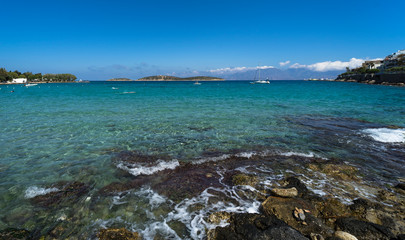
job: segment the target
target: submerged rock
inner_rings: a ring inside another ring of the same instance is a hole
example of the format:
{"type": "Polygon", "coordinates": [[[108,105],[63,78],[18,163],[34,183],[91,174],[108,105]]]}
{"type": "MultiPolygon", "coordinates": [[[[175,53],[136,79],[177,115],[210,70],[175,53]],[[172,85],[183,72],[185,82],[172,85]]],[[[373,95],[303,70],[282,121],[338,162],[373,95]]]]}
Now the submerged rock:
{"type": "Polygon", "coordinates": [[[31,203],[38,206],[45,207],[53,207],[58,206],[64,203],[70,204],[79,201],[82,196],[89,192],[90,186],[80,182],[59,182],[52,185],[51,188],[59,189],[56,191],[50,192],[46,194],[36,196],[30,199],[31,203]]]}
{"type": "Polygon", "coordinates": [[[154,164],[159,158],[158,156],[146,155],[140,153],[135,151],[124,151],[119,153],[118,153],[114,159],[112,160],[115,162],[122,162],[130,164],[139,163],[147,163],[154,164]]]}
{"type": "Polygon", "coordinates": [[[238,214],[232,214],[230,218],[230,225],[223,227],[219,227],[209,232],[207,240],[224,240],[228,239],[232,240],[245,239],[272,239],[295,240],[303,240],[308,239],[303,235],[299,232],[282,221],[273,215],[268,216],[257,214],[242,213],[238,214]]]}
{"type": "Polygon", "coordinates": [[[0,231],[0,240],[22,240],[29,239],[30,236],[30,232],[24,229],[8,228],[5,229],[0,231]]]}
{"type": "Polygon", "coordinates": [[[203,165],[185,164],[173,170],[166,170],[161,172],[158,180],[151,184],[152,189],[165,196],[175,201],[180,201],[186,198],[190,198],[196,196],[202,192],[209,187],[220,187],[222,186],[218,179],[220,176],[215,172],[215,167],[207,164],[203,165]],[[212,174],[208,177],[206,176],[208,173],[212,174]]]}
{"type": "Polygon", "coordinates": [[[139,233],[135,232],[132,232],[124,228],[117,229],[111,228],[109,229],[102,229],[98,232],[97,236],[99,239],[100,240],[140,240],[142,239],[139,233]]]}
{"type": "Polygon", "coordinates": [[[257,185],[259,182],[258,177],[254,175],[249,174],[245,174],[241,173],[242,174],[237,174],[232,177],[232,181],[233,185],[248,185],[253,187],[257,185]]]}
{"type": "Polygon", "coordinates": [[[356,167],[345,164],[340,163],[340,164],[335,163],[319,164],[315,164],[311,163],[307,167],[312,170],[321,172],[329,176],[339,180],[345,180],[343,181],[353,180],[357,180],[359,179],[357,175],[358,171],[356,167]]]}
{"type": "Polygon", "coordinates": [[[132,180],[124,182],[114,182],[107,185],[101,188],[97,193],[103,196],[109,196],[126,191],[128,191],[132,189],[139,188],[145,184],[150,182],[153,178],[150,176],[138,176],[138,177],[132,180]]]}

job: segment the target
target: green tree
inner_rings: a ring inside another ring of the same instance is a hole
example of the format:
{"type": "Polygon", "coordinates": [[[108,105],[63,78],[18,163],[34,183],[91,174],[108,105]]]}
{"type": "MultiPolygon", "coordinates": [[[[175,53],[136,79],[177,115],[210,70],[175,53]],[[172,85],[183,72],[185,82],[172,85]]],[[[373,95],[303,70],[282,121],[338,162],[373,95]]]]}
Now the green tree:
{"type": "Polygon", "coordinates": [[[9,79],[7,70],[4,68],[0,68],[0,82],[7,82],[8,80],[9,79]]]}
{"type": "Polygon", "coordinates": [[[11,72],[8,72],[8,74],[11,80],[12,79],[20,77],[19,76],[17,73],[13,72],[9,71],[11,72]]]}
{"type": "Polygon", "coordinates": [[[22,74],[24,75],[28,78],[27,79],[34,74],[31,73],[33,72],[26,72],[22,74]]]}

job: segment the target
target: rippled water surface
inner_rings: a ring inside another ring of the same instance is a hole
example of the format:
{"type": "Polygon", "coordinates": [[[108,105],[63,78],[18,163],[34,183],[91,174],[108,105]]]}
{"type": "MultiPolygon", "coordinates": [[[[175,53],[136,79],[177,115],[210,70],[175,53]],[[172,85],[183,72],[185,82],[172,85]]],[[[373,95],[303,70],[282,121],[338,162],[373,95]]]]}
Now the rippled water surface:
{"type": "MultiPolygon", "coordinates": [[[[145,238],[153,238],[156,234],[176,238],[203,238],[205,229],[212,227],[205,219],[209,213],[222,210],[246,212],[258,211],[258,201],[242,195],[258,190],[227,185],[222,168],[210,168],[204,174],[214,174],[219,180],[218,184],[206,189],[199,194],[177,201],[152,189],[157,179],[150,179],[129,191],[118,194],[100,195],[100,190],[112,183],[134,181],[138,176],[153,175],[165,169],[174,171],[188,162],[198,169],[198,163],[219,161],[235,154],[246,157],[254,155],[278,156],[273,166],[266,163],[260,166],[247,162],[245,166],[238,165],[239,170],[268,172],[262,179],[264,184],[280,179],[286,172],[295,170],[286,168],[283,162],[289,156],[299,156],[303,158],[338,159],[354,166],[361,168],[364,180],[374,184],[391,184],[405,176],[405,88],[332,82],[274,81],[270,84],[251,84],[245,81],[232,82],[204,82],[200,85],[195,85],[191,82],[102,82],[63,84],[42,84],[32,87],[16,85],[0,85],[0,229],[8,227],[19,227],[31,230],[38,228],[51,228],[49,224],[57,220],[74,222],[73,226],[65,223],[61,236],[83,236],[93,238],[95,229],[102,227],[123,226],[142,233],[145,238]],[[91,189],[72,205],[50,209],[40,208],[31,202],[34,197],[57,191],[57,187],[51,185],[61,181],[85,183],[91,189]],[[153,157],[154,161],[124,161],[127,153],[153,157]],[[221,201],[211,201],[215,191],[224,192],[221,201]]],[[[320,192],[324,186],[320,178],[316,185],[320,192]]]]}

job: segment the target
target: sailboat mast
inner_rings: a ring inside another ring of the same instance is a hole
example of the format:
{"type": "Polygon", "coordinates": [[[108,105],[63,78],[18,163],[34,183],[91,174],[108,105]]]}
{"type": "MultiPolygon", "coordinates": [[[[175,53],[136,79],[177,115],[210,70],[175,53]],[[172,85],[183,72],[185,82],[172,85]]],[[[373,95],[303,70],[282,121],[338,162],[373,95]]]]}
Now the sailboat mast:
{"type": "Polygon", "coordinates": [[[259,64],[258,71],[258,79],[260,82],[260,66],[259,64]]]}

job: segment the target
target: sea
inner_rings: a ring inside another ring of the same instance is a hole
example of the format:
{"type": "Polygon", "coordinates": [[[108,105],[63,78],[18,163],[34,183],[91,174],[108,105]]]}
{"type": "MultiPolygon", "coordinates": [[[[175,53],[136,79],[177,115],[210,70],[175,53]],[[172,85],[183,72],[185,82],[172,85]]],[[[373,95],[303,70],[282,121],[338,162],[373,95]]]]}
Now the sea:
{"type": "Polygon", "coordinates": [[[0,229],[13,228],[26,229],[40,236],[52,236],[56,238],[95,239],[101,228],[123,228],[140,233],[144,239],[204,239],[210,229],[227,224],[210,222],[209,217],[213,212],[260,212],[260,199],[256,193],[278,185],[285,176],[296,176],[314,192],[322,196],[334,196],[347,205],[355,198],[361,197],[377,201],[374,188],[389,188],[405,180],[405,88],[398,87],[341,82],[311,81],[273,81],[269,84],[252,84],[248,81],[201,82],[201,86],[190,82],[119,82],[93,81],[89,83],[52,83],[26,87],[22,85],[0,85],[0,229]],[[339,163],[358,168],[359,180],[349,184],[330,179],[327,174],[310,172],[307,165],[310,161],[339,163]],[[227,179],[227,171],[234,171],[258,177],[262,190],[251,186],[232,184],[227,179]],[[86,187],[78,191],[73,188],[86,187]],[[71,183],[69,189],[63,189],[71,183]]]}

